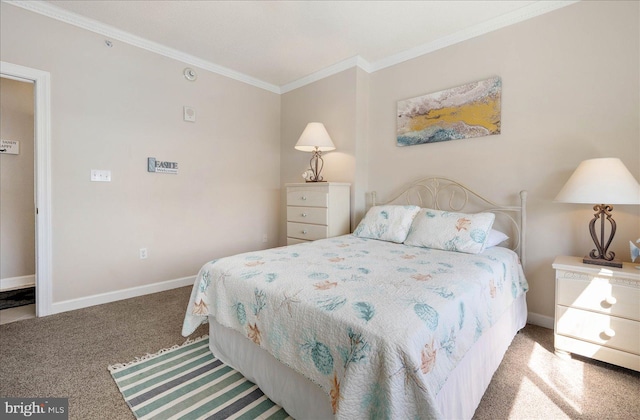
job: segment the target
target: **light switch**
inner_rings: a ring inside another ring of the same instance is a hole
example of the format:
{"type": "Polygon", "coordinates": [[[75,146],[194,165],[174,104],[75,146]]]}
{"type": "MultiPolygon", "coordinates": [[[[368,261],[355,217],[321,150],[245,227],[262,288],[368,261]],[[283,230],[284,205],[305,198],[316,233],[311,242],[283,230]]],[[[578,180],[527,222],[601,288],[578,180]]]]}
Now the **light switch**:
{"type": "Polygon", "coordinates": [[[91,170],[91,181],[98,182],[111,182],[111,171],[109,170],[91,170]]]}

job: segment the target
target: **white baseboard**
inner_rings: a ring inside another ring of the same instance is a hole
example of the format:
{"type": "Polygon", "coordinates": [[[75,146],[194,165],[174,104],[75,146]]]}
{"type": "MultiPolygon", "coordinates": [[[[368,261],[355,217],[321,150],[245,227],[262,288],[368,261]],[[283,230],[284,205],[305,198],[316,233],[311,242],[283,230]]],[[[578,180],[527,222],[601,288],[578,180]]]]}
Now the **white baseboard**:
{"type": "MultiPolygon", "coordinates": [[[[51,305],[51,315],[64,312],[131,298],[145,295],[169,290],[181,287],[190,286],[194,284],[196,276],[190,276],[182,278],[116,291],[79,298],[60,302],[56,302],[51,305]]],[[[531,324],[550,329],[554,329],[554,318],[532,312],[528,312],[527,322],[531,324]]],[[[10,279],[2,279],[3,288],[5,280],[12,280],[10,279]]],[[[34,280],[35,280],[34,276],[29,276],[34,280]]]]}
{"type": "Polygon", "coordinates": [[[554,329],[554,318],[547,316],[531,312],[528,312],[527,322],[531,324],[539,326],[550,329],[554,329]]]}
{"type": "Polygon", "coordinates": [[[194,285],[196,276],[191,276],[182,278],[121,290],[79,298],[58,302],[52,303],[49,315],[88,307],[112,302],[140,296],[169,290],[181,287],[194,285]]]}
{"type": "Polygon", "coordinates": [[[9,290],[35,286],[35,274],[31,275],[15,277],[0,279],[0,291],[5,291],[9,290]]]}

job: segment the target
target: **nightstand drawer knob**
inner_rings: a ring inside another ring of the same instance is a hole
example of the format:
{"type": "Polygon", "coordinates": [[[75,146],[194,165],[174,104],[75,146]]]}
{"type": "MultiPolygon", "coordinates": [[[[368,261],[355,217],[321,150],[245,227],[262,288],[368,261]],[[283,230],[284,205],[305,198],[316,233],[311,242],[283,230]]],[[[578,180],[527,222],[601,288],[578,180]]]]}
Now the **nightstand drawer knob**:
{"type": "Polygon", "coordinates": [[[607,328],[606,330],[605,328],[604,334],[609,337],[614,337],[615,335],[615,331],[611,328],[607,328]]]}
{"type": "Polygon", "coordinates": [[[303,217],[307,217],[307,213],[302,213],[301,216],[303,217]]]}
{"type": "Polygon", "coordinates": [[[305,196],[301,196],[301,200],[306,201],[307,199],[307,197],[305,196]]]}
{"type": "Polygon", "coordinates": [[[605,300],[606,303],[610,305],[613,305],[617,303],[617,299],[616,298],[612,296],[608,296],[605,300]]]}
{"type": "Polygon", "coordinates": [[[306,229],[304,230],[302,230],[302,234],[307,234],[308,232],[306,229]]]}

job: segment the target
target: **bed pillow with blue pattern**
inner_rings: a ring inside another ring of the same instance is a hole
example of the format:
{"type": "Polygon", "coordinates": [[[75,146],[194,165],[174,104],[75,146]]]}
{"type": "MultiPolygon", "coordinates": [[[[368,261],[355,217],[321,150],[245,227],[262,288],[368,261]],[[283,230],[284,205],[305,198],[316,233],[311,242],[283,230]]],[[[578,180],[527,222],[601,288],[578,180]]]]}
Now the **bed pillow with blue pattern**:
{"type": "Polygon", "coordinates": [[[356,237],[367,238],[400,243],[404,242],[406,238],[415,216],[420,211],[420,207],[411,205],[402,206],[400,205],[385,205],[371,207],[353,233],[356,237]]]}
{"type": "Polygon", "coordinates": [[[481,253],[485,248],[488,236],[495,219],[495,213],[486,212],[471,214],[446,211],[424,208],[416,215],[404,244],[414,246],[473,254],[481,253]]]}

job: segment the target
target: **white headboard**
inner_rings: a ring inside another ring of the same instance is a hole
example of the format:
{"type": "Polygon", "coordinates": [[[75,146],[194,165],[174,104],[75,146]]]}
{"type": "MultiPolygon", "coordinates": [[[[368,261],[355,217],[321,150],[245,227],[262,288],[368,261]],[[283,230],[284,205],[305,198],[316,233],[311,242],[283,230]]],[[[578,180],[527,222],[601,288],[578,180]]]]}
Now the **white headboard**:
{"type": "Polygon", "coordinates": [[[527,191],[519,191],[520,204],[512,206],[499,205],[456,181],[446,178],[433,176],[420,179],[412,183],[394,198],[384,202],[378,202],[376,191],[371,193],[371,205],[394,204],[407,204],[447,211],[466,212],[492,212],[497,215],[494,227],[504,232],[510,237],[508,247],[519,255],[522,266],[525,266],[526,205],[527,191]]]}

